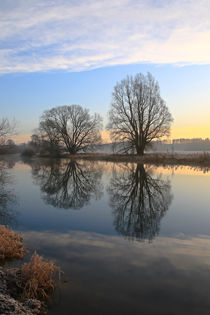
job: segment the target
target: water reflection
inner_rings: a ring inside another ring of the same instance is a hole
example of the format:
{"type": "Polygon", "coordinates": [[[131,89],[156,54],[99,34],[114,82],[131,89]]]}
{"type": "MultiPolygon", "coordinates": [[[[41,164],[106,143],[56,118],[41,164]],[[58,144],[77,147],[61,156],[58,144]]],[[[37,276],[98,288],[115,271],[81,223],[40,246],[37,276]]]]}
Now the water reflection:
{"type": "Polygon", "coordinates": [[[43,195],[43,199],[47,204],[51,204],[55,207],[64,208],[80,209],[89,203],[91,198],[94,197],[97,199],[101,197],[102,191],[101,177],[102,173],[101,169],[95,164],[83,161],[58,161],[54,160],[46,163],[32,164],[32,173],[36,181],[40,185],[43,195]]]}
{"type": "Polygon", "coordinates": [[[49,311],[49,315],[89,314],[93,315],[97,314],[134,315],[144,314],[151,315],[198,315],[208,315],[210,307],[209,293],[210,271],[210,237],[181,239],[162,237],[157,237],[152,244],[137,242],[128,243],[120,237],[87,232],[71,231],[67,233],[35,232],[30,231],[22,235],[26,241],[27,248],[37,247],[39,253],[52,259],[61,267],[68,282],[61,287],[61,302],[49,311]]]}
{"type": "Polygon", "coordinates": [[[114,217],[114,224],[117,231],[121,234],[129,238],[146,239],[152,240],[159,232],[161,219],[165,214],[168,209],[172,199],[170,181],[162,179],[159,175],[155,177],[152,173],[151,169],[146,170],[142,164],[133,164],[129,166],[121,166],[125,168],[120,172],[113,172],[113,174],[108,191],[110,195],[110,204],[113,209],[114,217]]]}
{"type": "Polygon", "coordinates": [[[11,189],[12,178],[9,174],[7,170],[7,168],[12,166],[6,164],[4,161],[0,161],[0,224],[2,224],[7,225],[12,223],[15,219],[15,214],[13,210],[12,211],[12,207],[16,202],[16,197],[12,188],[11,189]]]}

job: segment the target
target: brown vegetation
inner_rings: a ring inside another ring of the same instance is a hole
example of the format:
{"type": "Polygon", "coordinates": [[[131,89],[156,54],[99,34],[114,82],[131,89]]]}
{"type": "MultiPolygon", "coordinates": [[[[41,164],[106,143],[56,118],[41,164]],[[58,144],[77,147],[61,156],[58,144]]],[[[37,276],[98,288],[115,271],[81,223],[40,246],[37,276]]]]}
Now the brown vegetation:
{"type": "Polygon", "coordinates": [[[0,259],[13,258],[23,258],[24,253],[22,240],[21,236],[13,232],[12,229],[6,226],[0,225],[0,259]]]}
{"type": "Polygon", "coordinates": [[[112,162],[138,162],[143,164],[166,165],[174,165],[197,166],[210,166],[210,153],[203,152],[203,153],[186,154],[180,153],[175,153],[171,154],[167,153],[147,153],[143,156],[139,156],[134,154],[113,154],[103,153],[78,154],[74,156],[67,156],[71,159],[79,159],[92,160],[112,162]]]}
{"type": "Polygon", "coordinates": [[[54,262],[45,260],[35,252],[31,259],[29,263],[22,264],[21,272],[20,285],[23,290],[21,297],[24,300],[31,298],[36,300],[37,298],[42,300],[46,299],[50,297],[54,291],[55,287],[54,276],[55,271],[60,271],[58,267],[56,266],[54,262]]]}
{"type": "MultiPolygon", "coordinates": [[[[0,314],[45,314],[46,308],[45,302],[53,293],[55,289],[55,282],[54,280],[55,272],[58,272],[60,278],[60,268],[57,267],[54,262],[44,259],[35,252],[28,263],[24,263],[20,268],[12,268],[6,269],[0,266],[0,314]]],[[[6,226],[0,225],[0,259],[13,258],[23,258],[24,253],[22,240],[21,236],[13,232],[12,229],[6,226]]]]}

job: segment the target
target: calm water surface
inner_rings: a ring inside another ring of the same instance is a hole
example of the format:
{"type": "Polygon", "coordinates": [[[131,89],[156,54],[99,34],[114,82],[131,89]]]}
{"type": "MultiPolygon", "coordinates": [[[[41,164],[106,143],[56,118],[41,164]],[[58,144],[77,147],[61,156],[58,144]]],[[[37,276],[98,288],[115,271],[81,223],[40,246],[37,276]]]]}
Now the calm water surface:
{"type": "Polygon", "coordinates": [[[29,249],[29,257],[34,250],[46,258],[55,260],[64,272],[65,283],[60,283],[53,300],[50,304],[49,315],[84,314],[127,314],[210,314],[210,301],[209,297],[210,277],[210,171],[185,167],[167,168],[135,164],[55,160],[13,161],[2,163],[0,174],[0,222],[8,224],[23,234],[25,246],[29,249]]]}

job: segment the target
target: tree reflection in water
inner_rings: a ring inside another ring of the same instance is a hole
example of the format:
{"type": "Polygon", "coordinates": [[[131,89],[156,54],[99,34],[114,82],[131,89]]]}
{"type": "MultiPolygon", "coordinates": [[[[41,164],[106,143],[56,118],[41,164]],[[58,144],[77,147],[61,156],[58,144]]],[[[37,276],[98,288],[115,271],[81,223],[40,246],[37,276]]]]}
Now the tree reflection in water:
{"type": "Polygon", "coordinates": [[[7,163],[3,161],[0,161],[0,224],[6,225],[11,224],[14,220],[15,222],[15,214],[13,210],[12,211],[12,207],[16,202],[16,197],[12,188],[11,189],[12,179],[7,170],[8,167],[11,167],[11,165],[7,165],[7,163]]]}
{"type": "Polygon", "coordinates": [[[160,221],[168,209],[172,199],[170,182],[161,178],[160,176],[154,177],[150,169],[145,171],[144,165],[140,164],[133,165],[127,166],[119,172],[113,172],[113,174],[108,191],[110,195],[110,204],[113,209],[114,218],[114,224],[117,231],[121,234],[132,239],[147,239],[151,240],[159,233],[160,221]]]}
{"type": "Polygon", "coordinates": [[[33,175],[37,182],[40,186],[43,194],[43,198],[46,203],[55,206],[53,207],[79,209],[88,204],[93,196],[97,199],[101,197],[102,191],[101,179],[102,173],[101,169],[95,164],[89,162],[81,161],[80,162],[76,161],[61,161],[63,162],[55,161],[51,161],[47,164],[32,165],[32,169],[33,175]]]}

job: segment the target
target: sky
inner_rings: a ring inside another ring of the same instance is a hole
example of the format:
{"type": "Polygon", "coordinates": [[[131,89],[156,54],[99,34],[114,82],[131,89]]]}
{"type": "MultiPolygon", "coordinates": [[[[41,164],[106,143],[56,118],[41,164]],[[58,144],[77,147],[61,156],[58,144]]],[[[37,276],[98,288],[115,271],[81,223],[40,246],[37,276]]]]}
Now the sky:
{"type": "Polygon", "coordinates": [[[134,75],[141,71],[144,75],[149,71],[159,82],[161,94],[174,118],[171,138],[190,137],[210,137],[210,21],[209,17],[210,7],[210,0],[201,0],[199,2],[192,0],[65,0],[0,0],[0,117],[16,118],[19,138],[23,135],[30,135],[39,123],[39,118],[43,112],[55,106],[77,104],[89,109],[91,113],[98,112],[104,119],[104,129],[107,122],[107,113],[110,108],[113,86],[128,75],[134,75]]]}

